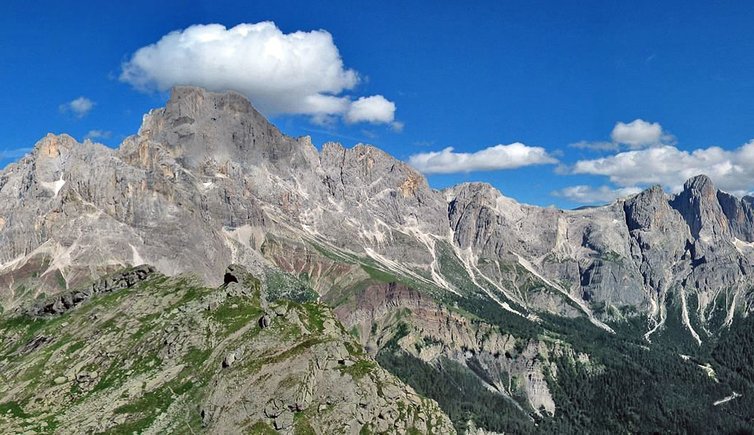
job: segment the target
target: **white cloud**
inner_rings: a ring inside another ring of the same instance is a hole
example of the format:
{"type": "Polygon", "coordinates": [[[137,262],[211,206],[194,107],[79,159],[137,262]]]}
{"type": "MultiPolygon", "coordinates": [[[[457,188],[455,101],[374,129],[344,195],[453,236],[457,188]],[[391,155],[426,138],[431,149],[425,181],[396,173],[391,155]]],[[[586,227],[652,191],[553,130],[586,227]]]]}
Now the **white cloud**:
{"type": "Polygon", "coordinates": [[[543,147],[531,147],[518,142],[508,145],[497,145],[472,153],[456,153],[451,146],[438,152],[429,152],[415,154],[409,157],[409,164],[425,173],[454,173],[493,170],[511,169],[525,166],[557,163],[556,159],[547,153],[543,147]]]}
{"type": "Polygon", "coordinates": [[[95,105],[94,101],[82,96],[69,102],[60,105],[59,109],[61,113],[72,113],[78,118],[82,118],[88,114],[95,105]]]}
{"type": "Polygon", "coordinates": [[[754,140],[734,150],[726,150],[719,147],[711,147],[690,151],[682,150],[670,145],[623,152],[603,158],[578,161],[571,169],[571,173],[601,175],[606,176],[614,183],[622,187],[641,185],[660,184],[675,192],[680,191],[685,180],[700,174],[708,175],[719,188],[737,194],[747,193],[754,188],[754,140]]]}
{"type": "Polygon", "coordinates": [[[578,185],[564,188],[560,190],[552,192],[553,195],[565,198],[573,202],[584,204],[590,204],[609,203],[616,199],[632,195],[639,193],[643,189],[636,187],[627,187],[614,189],[608,186],[595,187],[586,185],[578,185]]]}
{"type": "Polygon", "coordinates": [[[611,142],[603,141],[581,141],[570,145],[570,147],[582,149],[588,149],[596,151],[606,151],[617,150],[623,147],[627,147],[631,149],[638,149],[655,146],[670,145],[674,144],[674,137],[663,130],[662,126],[658,122],[651,123],[640,119],[636,119],[628,123],[620,122],[616,123],[611,133],[611,142]]]}
{"type": "Polygon", "coordinates": [[[92,141],[100,139],[107,139],[111,137],[112,136],[112,132],[111,131],[99,130],[91,130],[85,135],[84,139],[87,140],[92,140],[92,141]]]}
{"type": "Polygon", "coordinates": [[[363,122],[375,122],[388,123],[394,121],[394,114],[396,107],[394,103],[387,100],[381,95],[366,97],[361,97],[352,103],[345,115],[345,120],[350,123],[363,122]]]}
{"type": "Polygon", "coordinates": [[[120,79],[143,91],[156,90],[164,91],[176,85],[196,85],[215,91],[234,90],[247,95],[258,109],[268,114],[301,114],[311,116],[315,122],[326,123],[336,116],[343,116],[349,122],[394,123],[395,104],[380,95],[353,100],[342,93],[353,89],[360,81],[356,71],[346,68],[330,33],[324,30],[284,33],[272,22],[261,22],[254,24],[242,24],[229,28],[219,24],[197,25],[169,33],[153,44],[138,49],[122,67],[120,79]]]}
{"type": "Polygon", "coordinates": [[[617,122],[611,133],[611,138],[615,144],[624,144],[633,149],[659,145],[667,142],[672,141],[672,137],[664,132],[660,124],[656,122],[652,123],[639,119],[637,119],[629,123],[617,122]]]}

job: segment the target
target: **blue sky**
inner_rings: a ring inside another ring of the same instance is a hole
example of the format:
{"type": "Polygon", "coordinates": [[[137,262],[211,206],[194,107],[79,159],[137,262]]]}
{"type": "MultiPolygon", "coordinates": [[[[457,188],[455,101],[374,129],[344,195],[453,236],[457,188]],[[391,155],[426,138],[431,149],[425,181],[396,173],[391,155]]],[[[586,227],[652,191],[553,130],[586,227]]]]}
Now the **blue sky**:
{"type": "MultiPolygon", "coordinates": [[[[521,202],[570,208],[589,203],[600,203],[656,183],[676,191],[688,176],[704,171],[723,189],[742,194],[754,190],[754,67],[754,10],[747,2],[615,1],[585,1],[568,4],[554,1],[424,2],[242,2],[220,1],[170,2],[61,2],[9,0],[0,4],[0,166],[6,165],[48,132],[68,133],[82,141],[87,134],[112,147],[138,130],[143,112],[163,105],[168,95],[160,88],[182,79],[181,72],[164,70],[180,54],[181,44],[162,39],[172,30],[191,40],[190,26],[218,23],[225,27],[214,30],[232,47],[266,40],[287,41],[292,32],[305,31],[303,40],[280,48],[282,58],[301,61],[300,43],[311,49],[313,66],[300,73],[305,83],[293,90],[289,80],[271,83],[252,57],[227,60],[231,74],[218,82],[218,77],[196,76],[189,80],[242,89],[289,135],[311,135],[317,145],[333,139],[349,147],[359,142],[372,143],[427,172],[431,185],[440,188],[463,181],[487,181],[521,202]],[[253,42],[230,35],[235,25],[274,22],[253,42]],[[156,43],[152,56],[135,57],[138,50],[156,43]]],[[[184,56],[178,65],[194,71],[195,58],[184,56]]]]}

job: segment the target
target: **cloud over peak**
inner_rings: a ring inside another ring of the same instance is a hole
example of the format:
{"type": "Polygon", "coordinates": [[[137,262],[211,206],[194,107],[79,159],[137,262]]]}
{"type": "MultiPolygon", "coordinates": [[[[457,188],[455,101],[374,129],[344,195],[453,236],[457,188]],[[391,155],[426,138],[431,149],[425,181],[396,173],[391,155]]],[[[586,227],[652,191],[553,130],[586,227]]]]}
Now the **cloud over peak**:
{"type": "Polygon", "coordinates": [[[175,85],[192,85],[201,86],[213,91],[234,90],[247,95],[258,109],[268,114],[296,114],[307,115],[320,122],[336,116],[343,116],[347,122],[394,123],[395,104],[380,95],[359,98],[356,102],[342,93],[352,90],[359,82],[359,75],[355,70],[346,68],[330,33],[324,30],[300,31],[286,34],[270,21],[253,24],[244,23],[231,28],[218,24],[194,25],[182,30],[170,32],[155,43],[138,49],[122,67],[120,79],[143,91],[155,90],[164,91],[175,85]]]}
{"type": "Polygon", "coordinates": [[[442,150],[415,154],[409,157],[409,164],[424,173],[440,173],[444,174],[494,170],[512,169],[531,165],[554,164],[559,162],[542,147],[533,147],[517,142],[509,145],[495,145],[473,153],[455,152],[451,146],[442,150]]]}
{"type": "Polygon", "coordinates": [[[670,145],[638,150],[627,151],[603,158],[577,161],[572,169],[572,173],[581,174],[601,175],[608,177],[610,181],[620,186],[628,186],[660,184],[676,192],[680,190],[687,179],[700,174],[707,174],[721,189],[738,194],[744,194],[750,191],[754,185],[754,140],[736,149],[726,150],[719,147],[700,148],[690,151],[682,150],[670,145]]]}

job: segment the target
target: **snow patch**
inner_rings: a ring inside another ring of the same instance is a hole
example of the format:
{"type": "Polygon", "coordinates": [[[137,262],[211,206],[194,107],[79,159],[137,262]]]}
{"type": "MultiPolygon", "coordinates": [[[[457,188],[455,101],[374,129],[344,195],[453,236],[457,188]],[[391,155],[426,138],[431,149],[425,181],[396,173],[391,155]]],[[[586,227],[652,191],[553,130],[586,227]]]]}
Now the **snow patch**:
{"type": "Polygon", "coordinates": [[[666,312],[665,307],[661,306],[660,309],[660,319],[658,323],[656,320],[654,327],[644,334],[644,337],[647,342],[651,343],[650,336],[662,327],[665,323],[667,316],[666,312]]]}
{"type": "Polygon", "coordinates": [[[733,240],[733,244],[737,250],[741,253],[747,253],[744,251],[748,251],[751,252],[754,248],[754,242],[747,242],[734,237],[733,240]]]}
{"type": "Polygon", "coordinates": [[[140,254],[137,249],[133,245],[129,244],[131,248],[132,252],[132,264],[133,266],[137,266],[145,264],[145,262],[140,254]]]}
{"type": "Polygon", "coordinates": [[[65,184],[65,180],[63,180],[63,176],[61,172],[60,178],[59,180],[52,182],[41,182],[41,185],[45,188],[52,191],[54,193],[54,197],[58,197],[57,196],[59,192],[65,184]]]}
{"type": "Polygon", "coordinates": [[[554,288],[564,294],[568,299],[577,304],[588,317],[591,323],[611,333],[615,333],[614,330],[607,325],[596,318],[584,302],[574,297],[566,290],[561,286],[549,280],[536,271],[536,270],[530,262],[517,253],[511,252],[517,257],[519,264],[535,276],[551,287],[554,288]]]}
{"type": "Polygon", "coordinates": [[[733,299],[731,303],[727,312],[725,320],[723,324],[724,327],[730,327],[733,321],[733,316],[734,318],[736,304],[737,300],[738,292],[737,292],[733,294],[733,299]]]}
{"type": "Polygon", "coordinates": [[[731,395],[719,400],[714,402],[712,406],[718,406],[725,403],[738,398],[742,396],[742,395],[734,391],[731,395]]]}
{"type": "Polygon", "coordinates": [[[460,296],[460,293],[440,274],[436,252],[436,240],[433,235],[422,231],[418,226],[411,226],[403,228],[408,232],[426,246],[432,258],[430,265],[430,271],[433,281],[443,288],[455,294],[460,296]]]}
{"type": "Polygon", "coordinates": [[[699,346],[703,343],[697,332],[693,328],[690,321],[687,304],[685,288],[681,288],[680,294],[682,305],[682,319],[684,324],[689,330],[691,334],[697,342],[699,346]]]}
{"type": "Polygon", "coordinates": [[[506,302],[502,301],[486,287],[481,285],[477,280],[474,271],[473,263],[475,260],[470,247],[463,251],[462,251],[453,243],[453,247],[456,252],[456,255],[462,263],[473,284],[482,290],[495,302],[505,310],[525,318],[529,318],[527,316],[516,310],[506,302]]]}

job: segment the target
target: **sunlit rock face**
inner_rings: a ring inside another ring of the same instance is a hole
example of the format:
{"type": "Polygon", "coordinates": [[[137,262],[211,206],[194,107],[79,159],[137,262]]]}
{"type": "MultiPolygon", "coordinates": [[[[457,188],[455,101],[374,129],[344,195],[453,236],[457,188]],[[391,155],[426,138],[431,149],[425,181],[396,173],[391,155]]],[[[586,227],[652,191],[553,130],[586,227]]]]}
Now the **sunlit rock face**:
{"type": "Polygon", "coordinates": [[[631,307],[662,323],[665,298],[695,295],[697,316],[705,322],[728,322],[732,310],[747,303],[754,243],[754,211],[750,197],[742,199],[717,190],[707,176],[690,179],[681,193],[670,197],[657,187],[606,206],[573,212],[519,204],[485,183],[462,184],[442,192],[430,188],[425,178],[410,166],[367,144],[348,148],[329,142],[319,152],[308,137],[294,138],[284,135],[261,115],[244,96],[234,93],[212,93],[195,87],[177,87],[165,107],[146,114],[141,129],[114,150],[88,141],[80,143],[65,135],[44,137],[30,154],[0,173],[0,297],[6,310],[28,297],[69,289],[122,266],[149,263],[165,274],[194,273],[213,286],[228,263],[237,262],[257,271],[271,265],[296,264],[283,248],[271,257],[271,240],[276,237],[335,250],[453,295],[477,292],[525,316],[545,311],[568,316],[587,316],[599,323],[605,307],[631,307]],[[708,309],[719,302],[725,305],[725,319],[710,320],[708,309]]]}

